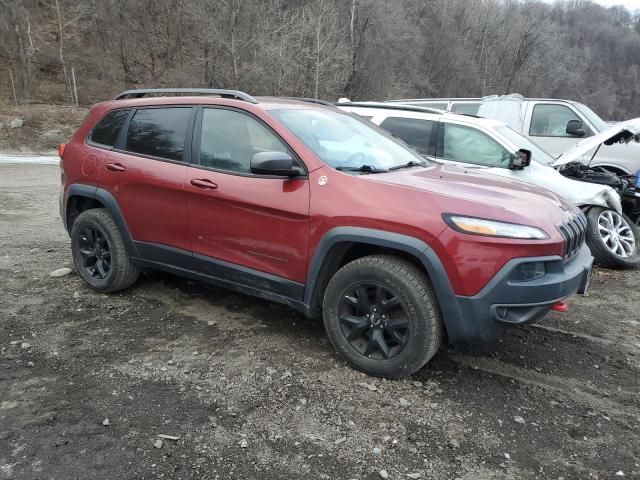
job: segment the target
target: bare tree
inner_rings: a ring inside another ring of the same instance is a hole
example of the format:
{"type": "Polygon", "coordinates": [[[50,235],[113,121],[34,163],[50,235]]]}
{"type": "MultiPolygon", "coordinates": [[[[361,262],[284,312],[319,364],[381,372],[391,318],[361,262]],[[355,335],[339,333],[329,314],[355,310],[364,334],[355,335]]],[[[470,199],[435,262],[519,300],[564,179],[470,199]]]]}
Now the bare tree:
{"type": "Polygon", "coordinates": [[[384,99],[402,96],[473,96],[516,91],[525,95],[552,96],[583,100],[605,115],[620,118],[640,115],[640,96],[630,86],[637,84],[640,67],[640,16],[621,8],[605,8],[588,0],[571,0],[551,4],[532,0],[292,0],[41,0],[0,0],[0,68],[6,66],[7,73],[0,75],[0,93],[4,99],[13,99],[10,69],[18,98],[61,101],[65,98],[51,93],[61,86],[67,99],[69,64],[82,72],[85,101],[98,100],[125,86],[198,85],[239,88],[256,94],[310,96],[334,100],[342,94],[354,99],[384,99]]]}

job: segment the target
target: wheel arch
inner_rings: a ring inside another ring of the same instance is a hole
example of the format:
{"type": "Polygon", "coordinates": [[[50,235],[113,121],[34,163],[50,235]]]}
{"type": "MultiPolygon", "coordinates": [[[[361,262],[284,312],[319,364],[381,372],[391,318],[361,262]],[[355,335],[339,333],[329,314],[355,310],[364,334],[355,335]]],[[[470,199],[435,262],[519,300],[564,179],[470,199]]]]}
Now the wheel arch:
{"type": "Polygon", "coordinates": [[[464,328],[456,298],[443,265],[434,251],[423,241],[414,237],[396,233],[373,229],[357,227],[336,227],[325,234],[320,240],[310,261],[304,295],[304,302],[307,306],[309,316],[316,317],[320,315],[323,295],[329,281],[335,272],[345,264],[363,256],[381,253],[390,253],[405,259],[417,266],[425,273],[434,289],[446,330],[458,332],[460,328],[464,328]]]}
{"type": "Polygon", "coordinates": [[[111,193],[101,188],[94,186],[82,184],[74,184],[69,186],[65,195],[64,212],[63,219],[65,223],[65,227],[70,234],[74,222],[78,215],[89,208],[103,208],[109,212],[117,226],[122,236],[126,246],[132,257],[137,257],[137,250],[131,236],[121,211],[116,200],[111,193]]]}
{"type": "Polygon", "coordinates": [[[601,168],[606,170],[617,175],[630,175],[634,174],[624,167],[615,164],[605,163],[596,163],[594,164],[590,164],[591,168],[601,168]]]}

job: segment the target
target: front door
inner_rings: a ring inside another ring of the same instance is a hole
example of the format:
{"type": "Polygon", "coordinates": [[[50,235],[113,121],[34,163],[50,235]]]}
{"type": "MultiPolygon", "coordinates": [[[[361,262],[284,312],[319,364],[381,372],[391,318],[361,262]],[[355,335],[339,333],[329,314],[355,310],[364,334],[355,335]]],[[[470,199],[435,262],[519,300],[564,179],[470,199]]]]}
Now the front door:
{"type": "Polygon", "coordinates": [[[234,282],[247,284],[255,288],[292,296],[301,295],[301,286],[305,281],[307,265],[309,226],[309,187],[306,175],[295,178],[269,177],[251,174],[250,158],[260,151],[286,151],[296,157],[280,138],[262,122],[248,113],[228,108],[206,107],[199,110],[194,135],[194,165],[189,167],[185,183],[185,190],[195,266],[200,272],[234,282]]]}
{"type": "Polygon", "coordinates": [[[531,116],[529,131],[524,133],[529,135],[532,140],[555,158],[574,145],[585,138],[592,135],[589,125],[581,118],[568,105],[538,103],[534,104],[531,116]],[[578,136],[566,133],[567,123],[571,120],[577,120],[581,122],[585,132],[585,136],[578,136]]]}

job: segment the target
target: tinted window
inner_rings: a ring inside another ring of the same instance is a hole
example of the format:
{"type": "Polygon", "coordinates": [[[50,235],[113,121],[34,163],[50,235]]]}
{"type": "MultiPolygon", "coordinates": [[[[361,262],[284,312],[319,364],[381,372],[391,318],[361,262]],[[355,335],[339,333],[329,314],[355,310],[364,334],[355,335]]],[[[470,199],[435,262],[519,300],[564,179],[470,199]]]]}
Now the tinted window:
{"type": "Polygon", "coordinates": [[[433,122],[428,120],[409,118],[389,117],[382,122],[380,126],[388,131],[393,135],[403,140],[404,142],[413,147],[421,154],[429,154],[429,146],[433,122]]]}
{"type": "Polygon", "coordinates": [[[118,135],[129,113],[129,110],[116,110],[107,114],[92,131],[90,139],[92,142],[111,147],[115,146],[118,135]]]}
{"type": "Polygon", "coordinates": [[[450,111],[461,114],[476,115],[480,107],[480,103],[453,103],[450,111]]]}
{"type": "Polygon", "coordinates": [[[566,133],[567,124],[569,120],[581,120],[571,109],[563,105],[543,104],[539,104],[534,106],[529,134],[535,136],[566,137],[574,137],[566,133]]]}
{"type": "Polygon", "coordinates": [[[125,149],[131,152],[180,161],[182,161],[185,141],[185,136],[191,113],[191,108],[180,107],[182,108],[158,108],[138,110],[131,120],[128,131],[125,149]]]}
{"type": "Polygon", "coordinates": [[[258,121],[248,115],[225,109],[214,109],[208,108],[203,110],[202,126],[200,142],[200,164],[204,166],[243,173],[250,173],[250,162],[253,155],[260,152],[270,151],[287,152],[286,146],[269,130],[258,121]]]}
{"type": "Polygon", "coordinates": [[[459,125],[446,123],[444,127],[443,159],[448,160],[480,165],[496,167],[508,167],[512,154],[491,137],[480,131],[473,128],[459,125]]]}

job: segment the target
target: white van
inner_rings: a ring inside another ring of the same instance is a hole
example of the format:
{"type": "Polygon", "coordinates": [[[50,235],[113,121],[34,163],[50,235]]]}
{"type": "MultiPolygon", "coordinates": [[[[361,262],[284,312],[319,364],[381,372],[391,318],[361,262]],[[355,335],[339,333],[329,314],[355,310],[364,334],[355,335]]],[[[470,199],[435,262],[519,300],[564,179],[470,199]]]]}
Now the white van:
{"type": "MultiPolygon", "coordinates": [[[[431,108],[440,108],[457,113],[470,114],[501,121],[517,131],[529,137],[547,152],[556,158],[581,140],[600,133],[611,127],[587,106],[578,102],[557,99],[527,98],[515,94],[503,96],[493,96],[481,98],[415,99],[398,100],[392,102],[431,108]]],[[[640,171],[640,144],[635,142],[606,145],[587,153],[581,160],[584,164],[589,162],[591,167],[599,167],[621,175],[637,175],[640,171]]]]}

